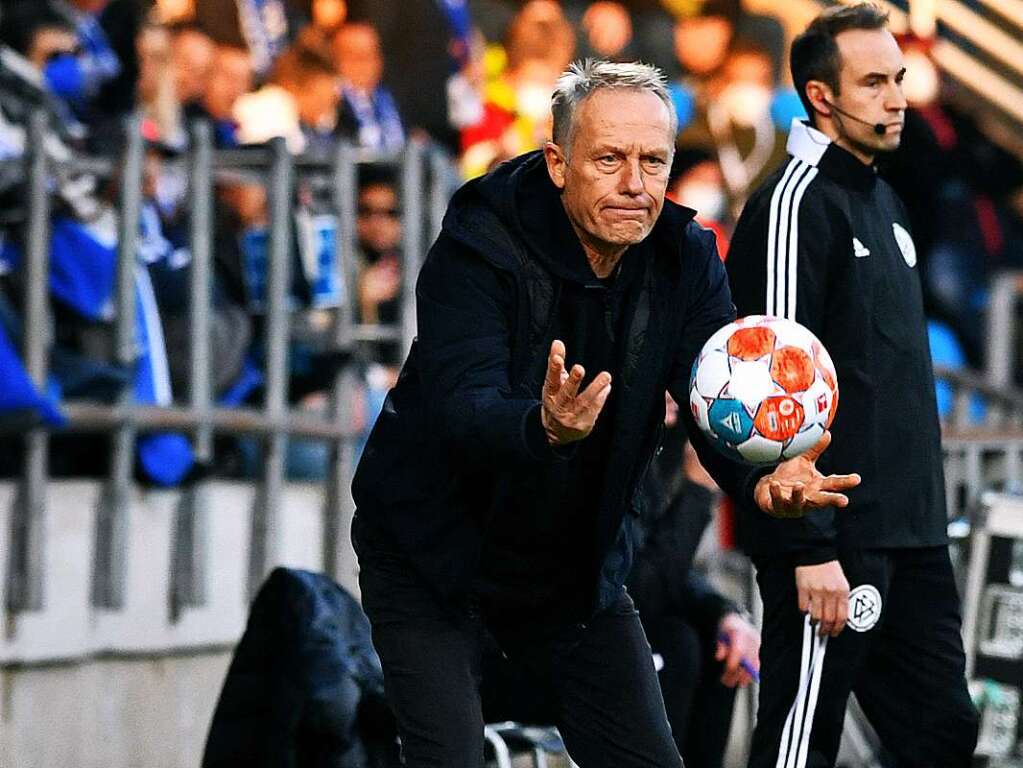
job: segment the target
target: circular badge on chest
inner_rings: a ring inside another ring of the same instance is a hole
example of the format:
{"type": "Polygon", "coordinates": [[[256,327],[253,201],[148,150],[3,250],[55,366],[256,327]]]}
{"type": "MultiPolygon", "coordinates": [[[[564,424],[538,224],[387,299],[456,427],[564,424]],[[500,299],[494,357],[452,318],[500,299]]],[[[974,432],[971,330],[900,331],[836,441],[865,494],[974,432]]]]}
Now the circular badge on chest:
{"type": "Polygon", "coordinates": [[[865,632],[873,628],[881,618],[882,602],[879,591],[869,583],[855,587],[849,594],[849,606],[847,626],[857,632],[865,632]]]}
{"type": "Polygon", "coordinates": [[[916,249],[912,238],[909,232],[902,226],[898,223],[893,223],[892,226],[895,238],[902,255],[907,265],[911,268],[915,267],[917,260],[916,249]]]}

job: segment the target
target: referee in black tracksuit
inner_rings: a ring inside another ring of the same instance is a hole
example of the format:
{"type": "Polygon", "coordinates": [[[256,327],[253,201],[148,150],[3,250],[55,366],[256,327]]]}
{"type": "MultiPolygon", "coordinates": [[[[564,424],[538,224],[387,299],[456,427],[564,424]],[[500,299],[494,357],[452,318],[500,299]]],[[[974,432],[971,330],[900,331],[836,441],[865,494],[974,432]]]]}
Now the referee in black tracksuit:
{"type": "Polygon", "coordinates": [[[898,148],[906,103],[901,91],[902,56],[881,12],[867,4],[827,10],[792,44],[792,76],[814,125],[794,122],[788,145],[790,157],[749,200],[737,226],[727,263],[732,293],[739,315],[768,314],[794,319],[812,330],[831,353],[839,376],[840,398],[831,447],[818,462],[824,472],[835,466],[862,475],[862,485],[850,492],[847,510],[822,509],[798,519],[778,520],[747,509],[742,518],[742,541],[755,562],[764,609],[760,703],[750,765],[789,768],[834,765],[849,693],[853,691],[898,766],[968,766],[977,738],[977,716],[966,689],[959,602],[948,555],[942,457],[932,371],[915,251],[904,206],[873,168],[875,155],[898,148]]]}

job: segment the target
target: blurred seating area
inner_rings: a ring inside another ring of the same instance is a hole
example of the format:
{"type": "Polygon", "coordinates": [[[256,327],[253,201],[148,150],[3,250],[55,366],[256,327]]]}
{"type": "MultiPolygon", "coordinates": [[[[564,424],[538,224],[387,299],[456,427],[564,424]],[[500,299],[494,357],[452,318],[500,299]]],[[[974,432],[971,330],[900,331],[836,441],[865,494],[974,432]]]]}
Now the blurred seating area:
{"type": "MultiPolygon", "coordinates": [[[[746,195],[783,159],[788,125],[805,116],[784,67],[788,31],[817,10],[815,4],[787,4],[773,13],[739,0],[555,2],[551,0],[416,0],[401,3],[319,0],[5,0],[0,5],[0,90],[0,155],[3,159],[0,270],[0,348],[12,383],[0,406],[15,422],[32,413],[54,425],[62,423],[61,402],[79,398],[112,403],[129,391],[136,402],[165,405],[189,399],[189,281],[192,229],[189,165],[192,124],[207,121],[217,155],[257,149],[282,136],[293,156],[329,165],[342,141],[360,151],[355,213],[356,249],[351,285],[345,285],[323,173],[300,176],[288,201],[294,212],[287,402],[305,412],[323,412],[326,391],[343,358],[316,337],[330,326],[330,312],[349,300],[357,324],[414,330],[403,314],[403,286],[415,280],[404,259],[402,201],[411,193],[394,163],[409,141],[446,154],[451,164],[438,182],[439,196],[507,158],[541,146],[550,131],[549,93],[560,72],[575,58],[641,59],[659,65],[669,77],[680,125],[670,193],[717,233],[722,257],[746,195]],[[19,356],[25,333],[23,256],[29,236],[28,180],[18,161],[33,149],[27,137],[32,110],[43,110],[48,167],[49,291],[54,325],[45,380],[32,382],[19,356]],[[134,114],[145,142],[138,227],[136,355],[120,359],[113,352],[118,239],[134,229],[120,222],[126,127],[134,114]]],[[[975,95],[942,70],[934,53],[962,30],[945,24],[945,38],[919,38],[902,10],[893,6],[893,28],[901,31],[909,68],[905,90],[912,106],[902,149],[881,168],[910,208],[928,308],[942,330],[941,364],[982,371],[990,331],[985,325],[989,288],[998,273],[1023,267],[1023,166],[996,101],[977,111],[975,95]]],[[[260,402],[266,372],[262,340],[269,230],[267,186],[257,173],[218,171],[214,183],[210,323],[217,358],[210,395],[225,406],[260,402]]],[[[352,411],[365,432],[395,376],[409,340],[394,335],[358,344],[360,394],[352,411]]],[[[195,467],[187,438],[156,434],[151,459],[139,450],[139,476],[159,484],[179,484],[195,467]]],[[[97,440],[78,436],[53,440],[51,470],[56,474],[103,474],[108,470],[97,440]]],[[[251,440],[223,438],[205,461],[215,473],[249,475],[257,464],[251,440]]],[[[326,454],[299,442],[288,449],[294,477],[323,478],[326,454]]],[[[20,451],[3,451],[0,471],[18,473],[20,451]]]]}

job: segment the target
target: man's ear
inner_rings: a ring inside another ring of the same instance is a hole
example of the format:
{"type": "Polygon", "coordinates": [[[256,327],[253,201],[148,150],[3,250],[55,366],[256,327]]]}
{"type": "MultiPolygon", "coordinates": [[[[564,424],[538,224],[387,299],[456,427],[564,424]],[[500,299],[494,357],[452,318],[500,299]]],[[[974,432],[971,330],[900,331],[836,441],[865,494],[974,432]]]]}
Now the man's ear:
{"type": "Polygon", "coordinates": [[[834,103],[833,93],[830,87],[827,83],[817,80],[808,80],[805,87],[807,97],[816,112],[822,116],[829,117],[832,115],[832,108],[828,105],[834,103]]]}
{"type": "Polygon", "coordinates": [[[549,175],[553,183],[559,190],[564,189],[565,183],[565,176],[567,169],[567,160],[561,147],[551,141],[547,141],[544,145],[543,151],[549,175]]]}

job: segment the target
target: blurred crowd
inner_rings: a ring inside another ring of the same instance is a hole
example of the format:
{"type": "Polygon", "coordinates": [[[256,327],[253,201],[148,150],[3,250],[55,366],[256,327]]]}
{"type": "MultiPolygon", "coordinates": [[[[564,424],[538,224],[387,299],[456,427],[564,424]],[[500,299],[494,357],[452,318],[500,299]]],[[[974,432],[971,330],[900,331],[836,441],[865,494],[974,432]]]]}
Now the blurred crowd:
{"type": "MultiPolygon", "coordinates": [[[[0,165],[0,370],[7,384],[0,396],[0,418],[17,419],[29,413],[59,424],[59,400],[81,398],[112,402],[129,387],[138,402],[168,404],[188,399],[189,180],[186,161],[194,119],[208,120],[218,149],[244,149],[283,136],[293,154],[329,159],[342,138],[381,160],[360,165],[357,216],[358,280],[346,287],[330,272],[336,223],[315,184],[300,182],[296,193],[290,402],[305,409],[326,408],[326,389],[344,360],[321,339],[332,309],[352,295],[359,323],[399,324],[403,286],[414,278],[404,270],[401,179],[389,162],[409,140],[444,149],[464,179],[480,175],[503,160],[539,147],[550,134],[550,94],[559,75],[572,60],[588,56],[652,62],[668,75],[680,125],[669,193],[717,233],[722,258],[747,194],[783,160],[790,122],[806,117],[787,76],[787,19],[751,12],[737,0],[313,0],[0,0],[0,161],[17,160],[27,152],[27,115],[40,106],[48,113],[47,150],[57,160],[77,154],[118,158],[125,145],[125,116],[140,113],[146,148],[136,290],[138,358],[132,366],[117,365],[112,352],[112,313],[118,230],[118,172],[106,176],[62,165],[53,172],[50,263],[54,322],[50,387],[34,387],[17,358],[24,335],[23,268],[27,234],[26,178],[19,164],[0,165]]],[[[912,107],[901,150],[879,169],[893,182],[911,212],[938,363],[979,366],[982,362],[984,309],[991,276],[1000,269],[1023,266],[1023,172],[1019,159],[985,136],[930,58],[930,42],[906,38],[906,95],[912,107]]],[[[243,174],[220,174],[216,183],[213,292],[214,398],[223,405],[259,403],[263,392],[261,332],[268,242],[267,186],[243,174]]],[[[139,469],[152,481],[177,484],[197,469],[187,440],[177,435],[152,435],[139,442],[139,469]]],[[[397,341],[364,343],[358,361],[365,385],[362,420],[368,424],[405,353],[397,341]]],[[[58,437],[52,465],[56,472],[104,471],[104,451],[63,451],[58,437]]],[[[322,477],[328,459],[321,447],[293,443],[290,468],[293,476],[322,477]]],[[[217,471],[251,472],[259,450],[241,441],[217,450],[217,471]]],[[[0,470],[16,471],[19,451],[3,451],[0,470]]]]}

